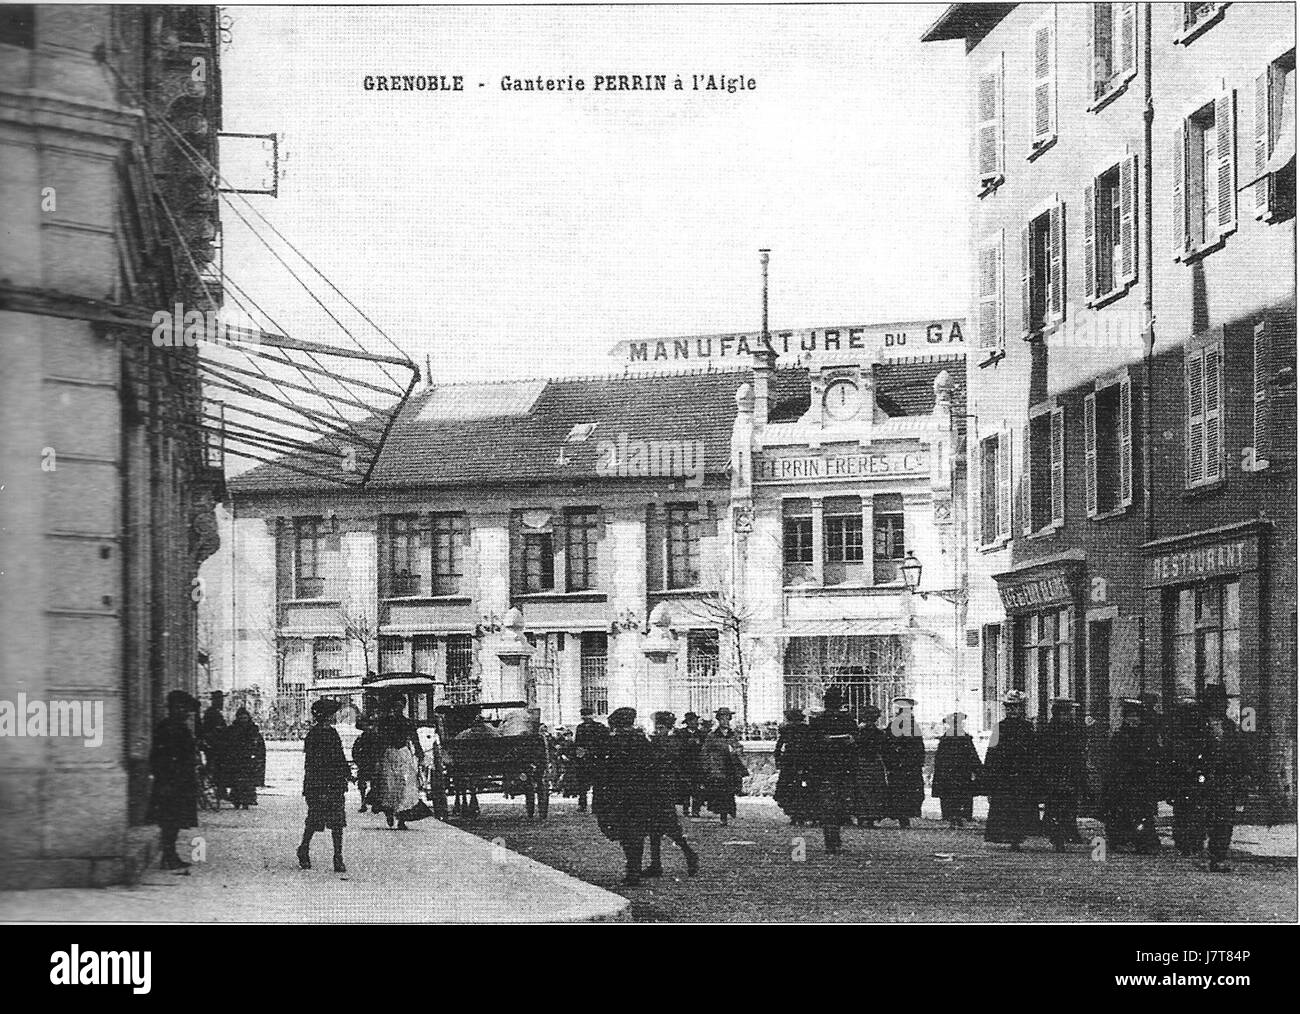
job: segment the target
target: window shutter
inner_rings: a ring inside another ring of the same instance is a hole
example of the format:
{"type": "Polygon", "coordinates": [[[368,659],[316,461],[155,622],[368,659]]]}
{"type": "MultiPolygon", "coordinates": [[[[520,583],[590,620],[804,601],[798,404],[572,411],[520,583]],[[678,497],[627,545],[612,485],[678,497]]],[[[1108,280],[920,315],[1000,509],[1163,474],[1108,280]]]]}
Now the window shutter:
{"type": "Polygon", "coordinates": [[[1121,278],[1117,280],[1117,287],[1135,282],[1137,274],[1137,252],[1138,248],[1137,227],[1138,216],[1137,209],[1137,156],[1125,156],[1120,165],[1120,218],[1121,278]]]}
{"type": "Polygon", "coordinates": [[[1269,378],[1271,362],[1271,340],[1267,318],[1255,324],[1253,349],[1254,383],[1254,415],[1253,434],[1256,463],[1260,464],[1268,460],[1271,440],[1271,421],[1269,409],[1269,378]]]}
{"type": "Polygon", "coordinates": [[[1034,516],[1032,494],[1032,454],[1031,427],[1027,421],[1022,433],[1022,472],[1020,482],[1023,531],[1025,535],[1032,535],[1034,530],[1033,521],[1034,516]]]}
{"type": "Polygon", "coordinates": [[[1202,484],[1205,476],[1204,444],[1205,440],[1204,396],[1205,363],[1203,350],[1198,350],[1188,356],[1185,364],[1187,396],[1187,483],[1188,487],[1202,484]]]}
{"type": "Polygon", "coordinates": [[[1187,252],[1189,244],[1187,194],[1188,136],[1189,132],[1186,119],[1181,119],[1174,131],[1171,156],[1172,168],[1173,198],[1171,224],[1174,259],[1179,260],[1187,252]]]}
{"type": "Polygon", "coordinates": [[[980,250],[979,281],[979,350],[984,351],[993,351],[1003,346],[1002,305],[1002,243],[1000,237],[996,242],[988,243],[980,250]]]}
{"type": "Polygon", "coordinates": [[[1206,348],[1204,355],[1204,382],[1205,400],[1204,419],[1205,441],[1205,460],[1204,473],[1207,481],[1214,481],[1222,476],[1222,405],[1221,348],[1212,345],[1206,348]]]}
{"type": "Polygon", "coordinates": [[[1084,400],[1085,494],[1086,513],[1089,518],[1094,518],[1097,512],[1096,401],[1095,393],[1086,396],[1084,400]]]}
{"type": "Polygon", "coordinates": [[[1124,3],[1120,9],[1119,24],[1118,56],[1116,68],[1118,73],[1127,75],[1136,73],[1137,59],[1137,3],[1124,3]]]}
{"type": "Polygon", "coordinates": [[[1133,500],[1133,436],[1132,413],[1132,379],[1126,376],[1121,379],[1119,386],[1119,424],[1118,449],[1120,457],[1119,464],[1119,494],[1120,506],[1124,508],[1132,506],[1133,500]]]}
{"type": "Polygon", "coordinates": [[[276,520],[276,566],[278,598],[282,601],[294,598],[295,539],[295,530],[292,521],[279,516],[276,520]]]}
{"type": "Polygon", "coordinates": [[[1012,438],[1010,430],[999,432],[997,446],[997,539],[1010,539],[1012,526],[1012,438]]]}
{"type": "Polygon", "coordinates": [[[1064,522],[1065,508],[1064,481],[1065,452],[1064,431],[1064,411],[1063,406],[1051,409],[1051,466],[1051,496],[1052,524],[1060,524],[1064,522]]]}
{"type": "MultiPolygon", "coordinates": [[[[1272,67],[1255,78],[1255,109],[1254,136],[1255,150],[1254,169],[1257,176],[1263,173],[1272,154],[1271,135],[1271,99],[1272,67]]],[[[1254,213],[1256,218],[1263,218],[1272,208],[1273,175],[1269,174],[1258,180],[1254,187],[1254,213]]]]}
{"type": "Polygon", "coordinates": [[[1217,97],[1215,104],[1215,117],[1218,196],[1218,234],[1220,239],[1236,229],[1235,165],[1236,159],[1235,92],[1230,90],[1217,97]]]}
{"type": "Polygon", "coordinates": [[[1036,148],[1056,137],[1057,127],[1056,88],[1056,43],[1053,13],[1035,32],[1034,57],[1033,143],[1036,148]]]}
{"type": "Polygon", "coordinates": [[[1049,217],[1050,278],[1048,311],[1051,318],[1058,321],[1064,320],[1066,295],[1065,280],[1064,204],[1059,202],[1052,207],[1049,217]]]}
{"type": "Polygon", "coordinates": [[[1083,202],[1084,232],[1083,254],[1084,264],[1085,298],[1091,302],[1097,294],[1097,270],[1096,235],[1096,197],[1097,189],[1095,182],[1084,188],[1083,202]]]}
{"type": "Polygon", "coordinates": [[[998,59],[980,75],[977,94],[977,114],[978,162],[981,187],[986,186],[1000,180],[1004,173],[1003,152],[1003,62],[1000,54],[998,59]]]}
{"type": "Polygon", "coordinates": [[[1030,231],[1027,227],[1022,230],[1021,254],[1022,284],[1021,288],[1022,332],[1022,338],[1028,339],[1030,332],[1031,302],[1031,262],[1030,231]]]}

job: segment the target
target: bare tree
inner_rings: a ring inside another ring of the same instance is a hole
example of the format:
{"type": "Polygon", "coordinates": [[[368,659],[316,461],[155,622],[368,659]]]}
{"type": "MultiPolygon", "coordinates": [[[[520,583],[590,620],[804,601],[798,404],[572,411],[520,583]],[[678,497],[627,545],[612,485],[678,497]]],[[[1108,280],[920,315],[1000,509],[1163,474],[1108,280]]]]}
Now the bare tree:
{"type": "Polygon", "coordinates": [[[377,644],[379,633],[379,625],[377,615],[353,603],[346,603],[338,610],[345,640],[358,642],[363,652],[364,673],[368,674],[373,671],[370,662],[372,646],[377,644]]]}

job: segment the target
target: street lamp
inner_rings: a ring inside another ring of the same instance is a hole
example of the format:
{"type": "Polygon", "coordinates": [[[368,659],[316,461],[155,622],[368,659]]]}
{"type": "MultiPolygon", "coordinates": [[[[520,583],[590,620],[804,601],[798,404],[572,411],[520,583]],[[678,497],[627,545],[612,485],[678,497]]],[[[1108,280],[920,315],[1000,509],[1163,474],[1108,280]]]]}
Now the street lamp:
{"type": "Polygon", "coordinates": [[[922,565],[912,550],[908,550],[904,560],[900,568],[902,572],[904,583],[910,593],[914,593],[918,588],[922,569],[922,565]]]}

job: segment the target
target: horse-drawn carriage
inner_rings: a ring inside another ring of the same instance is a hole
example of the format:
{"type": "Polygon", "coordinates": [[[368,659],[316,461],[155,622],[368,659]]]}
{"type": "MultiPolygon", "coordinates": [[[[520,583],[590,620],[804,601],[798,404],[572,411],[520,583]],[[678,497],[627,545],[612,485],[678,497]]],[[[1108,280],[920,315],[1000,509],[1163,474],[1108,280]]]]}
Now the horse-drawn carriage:
{"type": "Polygon", "coordinates": [[[546,738],[541,731],[538,713],[522,701],[455,705],[442,705],[435,709],[442,718],[446,736],[442,744],[449,793],[455,796],[452,815],[474,817],[479,811],[477,796],[480,791],[498,791],[508,795],[523,795],[528,818],[546,819],[549,807],[550,783],[550,756],[546,738]]]}

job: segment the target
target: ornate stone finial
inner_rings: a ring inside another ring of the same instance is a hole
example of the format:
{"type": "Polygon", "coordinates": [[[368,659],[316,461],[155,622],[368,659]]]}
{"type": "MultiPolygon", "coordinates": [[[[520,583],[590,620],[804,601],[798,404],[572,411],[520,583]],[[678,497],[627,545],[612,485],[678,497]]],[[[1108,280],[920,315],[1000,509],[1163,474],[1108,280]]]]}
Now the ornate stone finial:
{"type": "Polygon", "coordinates": [[[752,386],[748,383],[744,383],[736,390],[735,397],[738,411],[744,413],[752,413],[754,405],[754,392],[752,386]]]}
{"type": "Polygon", "coordinates": [[[953,388],[953,383],[949,373],[946,369],[939,372],[934,381],[934,387],[936,403],[951,403],[953,388]]]}
{"type": "Polygon", "coordinates": [[[642,651],[651,661],[664,662],[670,656],[676,654],[677,650],[676,638],[671,628],[672,617],[668,605],[660,602],[651,612],[649,619],[650,630],[642,651]]]}

